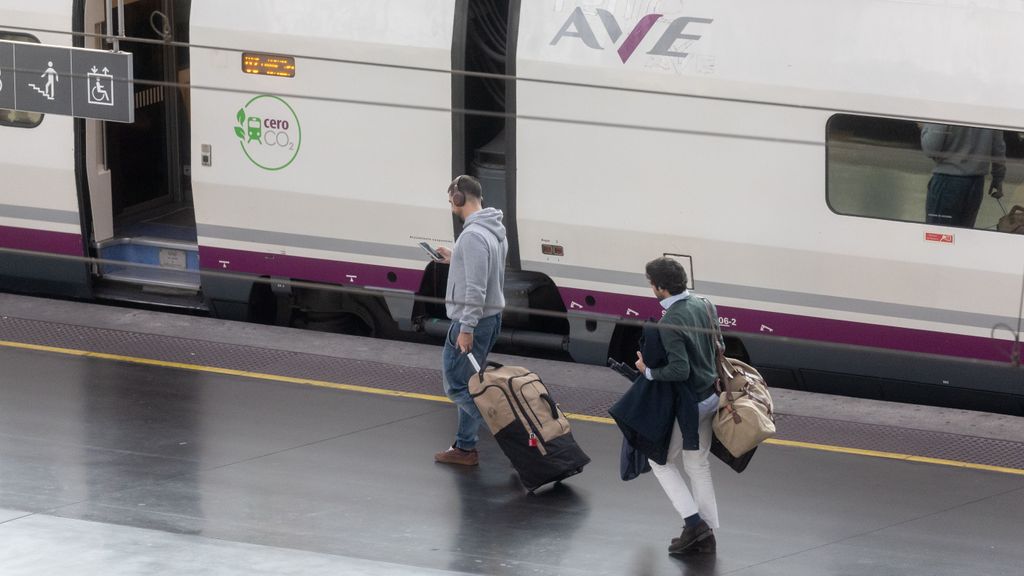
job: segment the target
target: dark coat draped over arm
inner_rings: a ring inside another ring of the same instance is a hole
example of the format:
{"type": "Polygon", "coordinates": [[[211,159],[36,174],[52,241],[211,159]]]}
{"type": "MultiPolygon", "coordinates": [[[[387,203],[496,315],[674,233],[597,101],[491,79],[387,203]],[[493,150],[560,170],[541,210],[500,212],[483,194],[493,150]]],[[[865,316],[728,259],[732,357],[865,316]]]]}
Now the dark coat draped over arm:
{"type": "MultiPolygon", "coordinates": [[[[688,386],[678,381],[649,380],[640,373],[624,396],[610,408],[609,412],[630,444],[660,466],[666,464],[673,423],[677,421],[682,432],[684,450],[695,450],[699,449],[697,404],[688,386]]],[[[660,330],[656,325],[644,326],[644,334],[641,346],[641,352],[647,365],[653,368],[668,365],[668,355],[662,345],[660,330]]]]}

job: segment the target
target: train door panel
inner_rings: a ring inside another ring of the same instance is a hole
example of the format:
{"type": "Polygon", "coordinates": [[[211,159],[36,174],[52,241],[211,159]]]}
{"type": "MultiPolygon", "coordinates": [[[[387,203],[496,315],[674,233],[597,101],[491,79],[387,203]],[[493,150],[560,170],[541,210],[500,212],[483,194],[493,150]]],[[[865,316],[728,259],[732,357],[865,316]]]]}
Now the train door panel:
{"type": "Polygon", "coordinates": [[[87,120],[85,128],[86,136],[86,175],[90,197],[90,207],[93,230],[93,238],[97,243],[108,240],[114,237],[111,182],[110,171],[106,163],[105,150],[106,138],[104,122],[93,120],[87,120]]]}
{"type": "MultiPolygon", "coordinates": [[[[184,289],[193,293],[199,290],[195,219],[190,185],[189,24],[191,0],[131,0],[124,3],[124,12],[115,6],[109,28],[117,31],[123,19],[126,40],[120,42],[120,50],[133,53],[135,121],[131,124],[91,121],[85,123],[84,153],[91,219],[90,239],[98,257],[118,264],[103,263],[95,270],[105,284],[114,283],[118,291],[143,290],[153,286],[184,289]],[[159,266],[167,270],[146,269],[132,264],[159,266]]],[[[86,0],[84,30],[93,34],[106,34],[106,1],[86,0]]],[[[94,36],[86,39],[86,48],[110,50],[114,47],[103,38],[94,36]]]]}
{"type": "MultiPolygon", "coordinates": [[[[84,120],[85,130],[85,167],[84,174],[90,195],[88,204],[90,211],[90,220],[92,224],[92,239],[98,243],[113,238],[113,214],[111,202],[112,197],[110,172],[106,157],[106,123],[98,120],[84,120]]],[[[101,0],[93,0],[85,4],[84,30],[85,34],[99,35],[105,34],[105,2],[101,0]]],[[[102,50],[105,46],[102,39],[97,36],[85,36],[85,47],[102,50]]]]}

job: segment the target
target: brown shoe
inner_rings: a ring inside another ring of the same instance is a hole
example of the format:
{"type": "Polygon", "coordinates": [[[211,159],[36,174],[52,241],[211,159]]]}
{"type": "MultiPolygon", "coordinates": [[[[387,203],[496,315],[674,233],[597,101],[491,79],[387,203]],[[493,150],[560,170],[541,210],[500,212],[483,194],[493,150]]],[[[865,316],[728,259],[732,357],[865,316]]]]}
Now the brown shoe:
{"type": "Polygon", "coordinates": [[[673,555],[700,554],[715,554],[717,546],[715,537],[711,528],[702,520],[699,524],[694,527],[684,527],[680,537],[673,539],[668,549],[669,553],[673,555]]]}
{"type": "Polygon", "coordinates": [[[465,450],[454,446],[444,451],[435,454],[434,458],[436,463],[441,463],[468,466],[477,466],[479,462],[478,450],[465,450]]]}

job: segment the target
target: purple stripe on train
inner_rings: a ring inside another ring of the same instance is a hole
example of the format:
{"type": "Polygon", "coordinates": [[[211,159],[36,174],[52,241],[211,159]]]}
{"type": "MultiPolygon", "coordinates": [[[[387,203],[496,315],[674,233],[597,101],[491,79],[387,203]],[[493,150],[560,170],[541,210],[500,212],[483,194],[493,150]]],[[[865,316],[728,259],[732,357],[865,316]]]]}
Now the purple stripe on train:
{"type": "MultiPolygon", "coordinates": [[[[1012,343],[986,338],[830,319],[720,306],[717,311],[725,332],[732,331],[834,343],[1002,362],[1010,362],[1012,343]]],[[[653,297],[644,297],[564,288],[560,290],[567,309],[640,319],[661,318],[662,312],[659,302],[653,297]]]]}
{"type": "Polygon", "coordinates": [[[0,226],[0,247],[11,249],[74,256],[84,256],[84,249],[81,234],[74,234],[12,227],[0,226]]]}
{"type": "Polygon", "coordinates": [[[252,252],[201,246],[199,250],[202,269],[230,272],[241,272],[265,276],[285,277],[298,280],[344,285],[378,287],[415,292],[419,290],[425,271],[304,257],[252,252]]]}
{"type": "MultiPolygon", "coordinates": [[[[1011,343],[992,339],[920,330],[722,306],[717,309],[725,330],[808,340],[1003,362],[1009,362],[1011,343]]],[[[206,247],[200,247],[200,258],[204,269],[239,272],[267,276],[274,276],[335,284],[391,288],[416,292],[420,287],[424,271],[292,256],[288,256],[206,247]]],[[[654,297],[634,296],[567,288],[559,290],[567,310],[599,313],[642,320],[661,317],[661,307],[654,297]]]]}

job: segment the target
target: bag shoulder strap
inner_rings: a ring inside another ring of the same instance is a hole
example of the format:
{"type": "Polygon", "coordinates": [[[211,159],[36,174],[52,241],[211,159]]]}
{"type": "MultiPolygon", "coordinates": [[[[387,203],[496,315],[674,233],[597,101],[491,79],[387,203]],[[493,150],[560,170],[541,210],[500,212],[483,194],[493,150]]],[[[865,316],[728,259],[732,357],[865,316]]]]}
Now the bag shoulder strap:
{"type": "Polygon", "coordinates": [[[711,329],[708,334],[711,340],[712,347],[715,351],[716,358],[717,376],[715,383],[715,389],[720,395],[723,391],[722,376],[729,378],[733,377],[728,368],[724,353],[723,338],[720,326],[717,318],[713,311],[713,306],[709,299],[702,296],[698,296],[703,303],[711,326],[711,329]]]}
{"type": "Polygon", "coordinates": [[[718,320],[713,311],[713,306],[709,299],[702,296],[697,297],[703,302],[711,327],[709,334],[712,341],[712,346],[718,357],[724,356],[724,350],[722,343],[724,339],[720,327],[718,320]]]}

